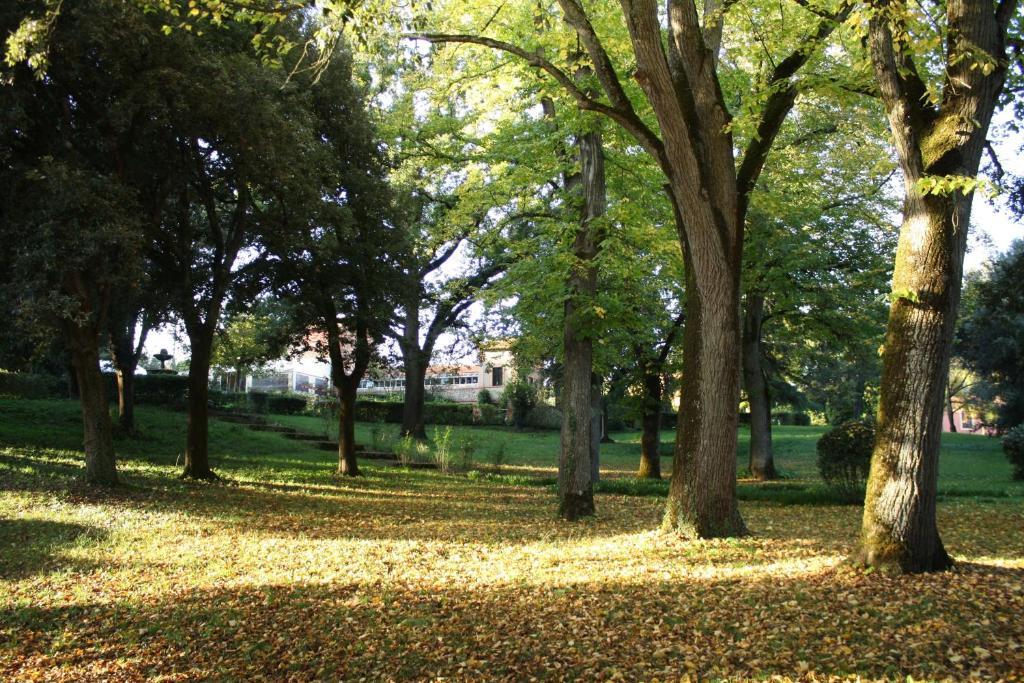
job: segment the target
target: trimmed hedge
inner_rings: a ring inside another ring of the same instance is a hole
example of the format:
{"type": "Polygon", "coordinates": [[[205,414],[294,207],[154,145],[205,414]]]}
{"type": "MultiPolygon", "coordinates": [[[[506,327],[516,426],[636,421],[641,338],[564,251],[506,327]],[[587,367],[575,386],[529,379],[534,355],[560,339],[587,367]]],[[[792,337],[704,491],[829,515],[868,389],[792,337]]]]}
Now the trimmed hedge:
{"type": "Polygon", "coordinates": [[[0,396],[27,399],[65,398],[68,394],[68,384],[66,379],[57,376],[11,372],[0,370],[0,396]]]}
{"type": "MultiPolygon", "coordinates": [[[[160,374],[151,374],[149,375],[136,375],[135,380],[135,402],[139,404],[145,404],[171,406],[183,406],[187,403],[188,393],[188,378],[184,375],[160,374]]],[[[113,384],[111,395],[113,400],[117,399],[116,379],[111,372],[109,375],[113,384]]]]}
{"type": "Polygon", "coordinates": [[[307,409],[308,401],[307,396],[299,394],[269,394],[267,402],[267,408],[270,413],[293,415],[302,413],[307,409]]]}
{"type": "MultiPolygon", "coordinates": [[[[504,426],[504,412],[496,406],[445,402],[424,403],[424,423],[429,424],[436,424],[460,426],[504,426]]],[[[383,401],[358,399],[355,408],[355,420],[363,422],[392,423],[401,424],[403,415],[403,403],[399,401],[383,401]]]]}

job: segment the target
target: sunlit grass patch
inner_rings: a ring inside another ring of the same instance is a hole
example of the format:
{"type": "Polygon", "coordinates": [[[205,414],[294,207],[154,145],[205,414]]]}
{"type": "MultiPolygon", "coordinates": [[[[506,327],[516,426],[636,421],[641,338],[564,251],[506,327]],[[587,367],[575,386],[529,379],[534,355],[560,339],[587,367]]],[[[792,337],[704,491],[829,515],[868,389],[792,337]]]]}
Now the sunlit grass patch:
{"type": "MultiPolygon", "coordinates": [[[[124,488],[96,494],[76,484],[82,456],[62,431],[51,448],[41,425],[29,430],[0,425],[0,680],[47,680],[510,680],[643,680],[859,677],[863,680],[1010,678],[1024,669],[1024,508],[1015,497],[993,497],[996,476],[976,487],[986,496],[946,496],[939,504],[940,530],[959,567],[948,574],[893,579],[852,569],[846,561],[861,521],[858,506],[783,501],[816,485],[800,476],[770,485],[741,482],[739,495],[750,537],[692,542],[658,532],[666,483],[607,477],[598,487],[598,515],[579,524],[565,524],[554,517],[552,472],[524,458],[495,471],[455,475],[380,467],[367,460],[366,478],[340,479],[331,475],[333,454],[270,435],[215,424],[226,484],[190,484],[177,479],[183,416],[144,409],[139,414],[145,438],[119,441],[124,488]]],[[[952,482],[974,488],[965,467],[952,482]]],[[[65,406],[40,406],[59,415],[65,406]]],[[[984,449],[963,457],[991,457],[984,449]]]]}

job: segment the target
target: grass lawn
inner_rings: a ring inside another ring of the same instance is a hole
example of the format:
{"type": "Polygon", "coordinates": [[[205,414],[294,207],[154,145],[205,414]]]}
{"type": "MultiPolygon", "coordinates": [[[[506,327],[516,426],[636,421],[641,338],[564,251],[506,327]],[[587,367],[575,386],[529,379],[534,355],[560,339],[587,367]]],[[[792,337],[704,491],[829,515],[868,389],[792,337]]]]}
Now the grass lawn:
{"type": "MultiPolygon", "coordinates": [[[[598,495],[596,518],[572,525],[554,519],[551,486],[512,485],[521,479],[470,477],[363,465],[367,476],[349,481],[331,477],[335,455],[303,443],[217,421],[211,423],[212,462],[229,484],[190,484],[177,480],[185,416],[146,407],[138,409],[142,437],[117,439],[123,488],[94,493],[76,483],[81,466],[79,415],[73,402],[0,400],[0,681],[248,680],[704,680],[749,678],[931,680],[1022,679],[1024,665],[1024,485],[1012,483],[996,440],[966,435],[944,439],[939,520],[945,544],[959,562],[954,572],[892,579],[844,565],[858,529],[859,508],[788,499],[787,492],[814,490],[816,428],[779,428],[776,433],[777,463],[790,478],[778,485],[743,484],[742,512],[753,534],[743,539],[690,542],[656,532],[663,501],[624,477],[636,466],[638,434],[618,434],[601,456],[608,476],[618,483],[598,495]]],[[[455,428],[455,440],[474,439],[476,461],[486,465],[499,439],[506,439],[506,469],[550,477],[557,450],[556,434],[455,428]]],[[[369,444],[372,425],[359,425],[358,439],[369,444]]]]}

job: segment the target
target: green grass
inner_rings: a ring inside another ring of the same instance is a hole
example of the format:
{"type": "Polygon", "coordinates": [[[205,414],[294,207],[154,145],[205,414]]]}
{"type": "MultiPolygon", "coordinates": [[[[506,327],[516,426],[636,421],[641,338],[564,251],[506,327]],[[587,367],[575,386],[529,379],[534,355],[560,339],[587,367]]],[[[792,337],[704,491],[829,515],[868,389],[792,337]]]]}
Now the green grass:
{"type": "MultiPolygon", "coordinates": [[[[1024,669],[1020,615],[1024,607],[1024,507],[995,441],[969,435],[948,439],[942,456],[944,497],[937,508],[943,540],[960,564],[956,571],[937,576],[894,579],[845,567],[860,524],[857,507],[827,505],[814,474],[814,442],[820,429],[778,428],[779,464],[791,477],[771,484],[739,483],[740,509],[752,536],[696,542],[657,532],[667,483],[629,478],[639,450],[636,434],[617,434],[618,444],[607,446],[595,517],[571,525],[555,518],[553,491],[557,434],[455,428],[456,439],[474,438],[478,454],[506,442],[506,470],[486,469],[456,476],[363,464],[367,476],[346,480],[332,476],[336,454],[274,434],[214,420],[209,427],[213,465],[227,482],[212,484],[178,480],[186,416],[143,406],[138,411],[140,438],[118,437],[119,470],[126,485],[113,490],[91,491],[78,483],[82,468],[80,416],[73,401],[0,401],[0,680],[122,680],[681,680],[815,679],[916,680],[1010,679],[1024,669]]],[[[360,440],[368,440],[371,425],[359,425],[360,440]]]]}
{"type": "MultiPolygon", "coordinates": [[[[260,480],[268,477],[296,484],[318,482],[336,461],[334,453],[269,432],[255,432],[243,426],[213,419],[210,423],[210,450],[213,467],[224,476],[260,480]]],[[[945,498],[1021,499],[1024,495],[1024,483],[1010,481],[1011,468],[1002,453],[999,440],[971,434],[945,434],[941,451],[939,493],[945,498]]],[[[520,481],[532,476],[534,485],[551,485],[557,469],[559,441],[557,432],[452,426],[453,450],[471,442],[476,467],[493,470],[493,453],[503,446],[505,456],[500,475],[520,481]]],[[[741,481],[737,492],[741,500],[763,500],[791,504],[823,504],[834,500],[817,475],[815,445],[825,427],[776,426],[773,431],[776,461],[784,480],[768,483],[741,481]]],[[[0,399],[0,445],[73,452],[81,447],[80,418],[76,402],[59,400],[39,401],[0,399]]],[[[142,405],[137,409],[140,438],[117,437],[118,457],[139,467],[171,468],[165,474],[169,477],[182,456],[185,433],[185,415],[142,405]]],[[[631,477],[638,463],[640,433],[635,431],[612,433],[615,443],[601,445],[601,462],[604,479],[597,491],[622,495],[657,496],[667,493],[667,481],[638,481],[631,477]]],[[[357,442],[371,445],[375,431],[388,447],[397,438],[397,425],[357,423],[357,442]]],[[[271,415],[269,421],[313,433],[324,433],[324,421],[316,417],[271,415]]],[[[42,476],[67,474],[71,465],[20,462],[20,470],[42,476]]],[[[737,453],[737,471],[744,472],[750,432],[741,428],[737,453]]],[[[671,469],[672,431],[662,433],[662,463],[666,478],[671,469]]],[[[371,472],[379,471],[370,460],[364,462],[371,472]]],[[[434,435],[433,425],[427,427],[428,435],[434,435]]]]}
{"type": "MultiPolygon", "coordinates": [[[[999,440],[972,434],[944,434],[941,450],[939,492],[942,497],[981,497],[995,499],[1024,497],[1024,485],[1010,480],[1011,467],[1003,455],[999,440]]],[[[776,463],[785,481],[770,484],[744,483],[739,486],[738,495],[742,500],[773,500],[790,504],[824,504],[835,498],[825,487],[818,474],[816,460],[816,443],[827,427],[775,426],[772,431],[776,463]]],[[[549,478],[556,469],[559,447],[558,433],[553,431],[519,431],[509,428],[455,426],[452,440],[457,444],[468,441],[475,445],[475,460],[482,465],[487,465],[493,452],[503,443],[505,447],[505,464],[510,467],[537,470],[537,476],[549,478]]],[[[629,477],[638,467],[640,443],[639,431],[611,433],[614,443],[601,446],[601,471],[612,478],[629,477]]],[[[668,482],[620,481],[605,480],[599,487],[599,491],[629,495],[666,495],[668,482]]],[[[398,425],[358,423],[356,427],[356,438],[359,443],[370,444],[374,430],[390,443],[397,439],[398,425]]],[[[271,416],[273,422],[314,433],[324,433],[326,423],[320,418],[301,416],[271,416]]],[[[737,470],[742,474],[748,467],[749,429],[740,428],[737,450],[737,470]]],[[[666,477],[670,471],[674,433],[668,430],[662,433],[662,464],[666,477]]],[[[433,434],[433,426],[427,425],[428,436],[433,434]]]]}

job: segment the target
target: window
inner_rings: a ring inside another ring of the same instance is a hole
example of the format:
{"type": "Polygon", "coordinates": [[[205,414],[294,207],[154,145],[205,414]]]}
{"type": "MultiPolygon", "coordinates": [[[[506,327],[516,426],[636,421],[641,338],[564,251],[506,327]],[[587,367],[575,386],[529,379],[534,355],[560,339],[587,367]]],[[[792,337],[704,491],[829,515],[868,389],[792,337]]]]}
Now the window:
{"type": "Polygon", "coordinates": [[[492,385],[496,387],[503,385],[503,367],[497,366],[492,368],[492,385]]]}

